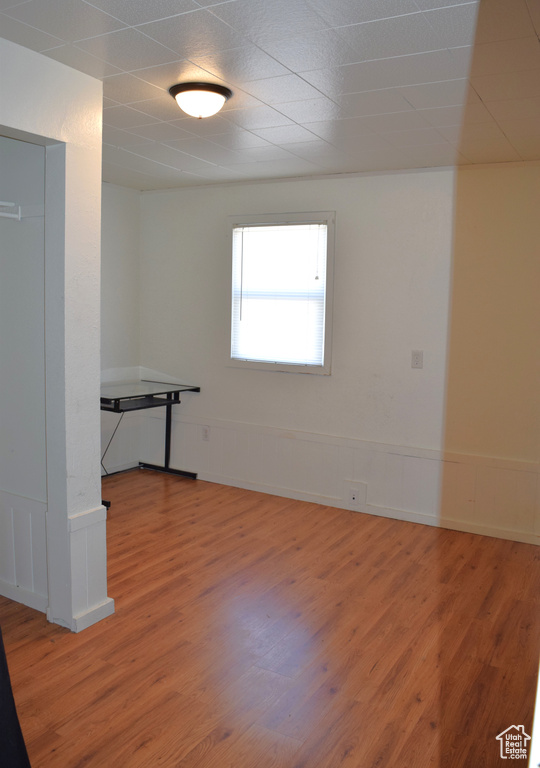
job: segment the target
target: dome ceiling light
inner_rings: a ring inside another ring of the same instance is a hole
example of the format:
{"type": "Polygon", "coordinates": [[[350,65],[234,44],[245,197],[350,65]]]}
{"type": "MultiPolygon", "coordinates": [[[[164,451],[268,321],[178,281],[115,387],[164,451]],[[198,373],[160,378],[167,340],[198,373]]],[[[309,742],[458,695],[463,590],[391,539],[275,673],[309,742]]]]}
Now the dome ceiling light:
{"type": "Polygon", "coordinates": [[[188,115],[198,118],[210,117],[218,112],[232,95],[232,91],[225,87],[217,84],[194,82],[177,84],[169,88],[169,92],[177,102],[180,108],[188,115]]]}

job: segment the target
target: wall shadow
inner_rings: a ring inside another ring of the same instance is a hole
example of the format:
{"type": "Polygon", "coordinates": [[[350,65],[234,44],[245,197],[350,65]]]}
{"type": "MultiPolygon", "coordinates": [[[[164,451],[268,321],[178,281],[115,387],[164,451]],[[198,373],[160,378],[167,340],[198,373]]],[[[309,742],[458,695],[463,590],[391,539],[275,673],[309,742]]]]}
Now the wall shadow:
{"type": "Polygon", "coordinates": [[[439,574],[441,610],[452,611],[452,621],[440,635],[439,764],[441,768],[495,766],[501,758],[497,735],[512,725],[521,725],[531,735],[540,647],[540,503],[539,499],[540,427],[540,164],[522,161],[540,159],[531,137],[534,127],[523,111],[523,101],[532,98],[533,78],[524,77],[525,59],[515,55],[537,37],[539,24],[526,0],[512,2],[511,28],[505,30],[509,40],[501,40],[501,28],[496,15],[509,10],[495,0],[481,0],[470,77],[474,90],[464,112],[458,152],[460,165],[456,171],[445,424],[440,510],[440,526],[467,532],[440,539],[439,574]],[[463,546],[462,566],[450,574],[445,564],[448,547],[463,546]],[[495,111],[504,117],[499,128],[491,118],[495,111]],[[498,157],[497,165],[480,165],[491,157],[498,157]]]}

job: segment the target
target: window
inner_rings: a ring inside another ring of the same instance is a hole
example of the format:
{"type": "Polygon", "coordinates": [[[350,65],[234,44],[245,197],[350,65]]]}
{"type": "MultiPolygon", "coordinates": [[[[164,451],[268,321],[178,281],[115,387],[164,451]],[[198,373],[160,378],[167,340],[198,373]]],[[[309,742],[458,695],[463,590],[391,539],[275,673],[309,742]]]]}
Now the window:
{"type": "Polygon", "coordinates": [[[330,373],[331,310],[334,214],[325,212],[312,213],[247,217],[233,223],[232,256],[232,297],[231,360],[234,365],[307,373],[330,373]]]}

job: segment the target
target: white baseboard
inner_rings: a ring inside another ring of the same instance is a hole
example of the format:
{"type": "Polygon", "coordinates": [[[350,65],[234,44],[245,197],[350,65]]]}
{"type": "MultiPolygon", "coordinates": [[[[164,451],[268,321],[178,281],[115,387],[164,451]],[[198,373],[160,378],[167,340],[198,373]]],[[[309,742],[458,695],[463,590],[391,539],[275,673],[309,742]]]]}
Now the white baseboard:
{"type": "MultiPolygon", "coordinates": [[[[180,408],[173,411],[171,466],[196,473],[200,479],[269,494],[417,523],[443,527],[529,543],[540,543],[540,481],[538,464],[502,458],[445,453],[442,449],[385,444],[332,435],[291,430],[264,425],[195,417],[180,408]],[[352,489],[360,490],[359,497],[350,498],[352,489]]],[[[161,464],[163,453],[163,409],[155,409],[142,416],[141,461],[161,464]]],[[[114,469],[118,471],[133,465],[118,463],[114,469]]]]}
{"type": "Polygon", "coordinates": [[[70,628],[72,632],[77,633],[102,620],[113,614],[115,609],[113,598],[107,598],[103,603],[88,610],[83,613],[73,617],[71,626],[70,628]]]}
{"type": "Polygon", "coordinates": [[[438,526],[438,519],[433,515],[419,513],[398,509],[382,507],[374,504],[366,504],[365,513],[398,520],[405,522],[417,523],[432,526],[438,526]]]}
{"type": "Polygon", "coordinates": [[[124,464],[118,464],[107,468],[107,470],[105,473],[103,470],[101,475],[102,479],[108,476],[116,473],[125,471],[139,467],[139,462],[129,462],[124,464]]]}
{"type": "Polygon", "coordinates": [[[40,595],[21,588],[0,579],[0,594],[12,600],[20,603],[43,613],[46,613],[48,605],[48,597],[45,595],[40,595]]]}
{"type": "Polygon", "coordinates": [[[540,544],[540,535],[530,532],[498,527],[490,525],[474,524],[461,520],[455,520],[444,518],[439,521],[438,525],[443,528],[491,537],[514,541],[524,543],[538,545],[540,544]]]}
{"type": "Polygon", "coordinates": [[[262,483],[241,481],[236,478],[205,472],[198,474],[198,479],[223,485],[231,486],[291,499],[309,502],[341,508],[349,508],[343,505],[343,498],[336,496],[323,496],[319,494],[314,494],[294,489],[288,488],[277,487],[262,483]]]}

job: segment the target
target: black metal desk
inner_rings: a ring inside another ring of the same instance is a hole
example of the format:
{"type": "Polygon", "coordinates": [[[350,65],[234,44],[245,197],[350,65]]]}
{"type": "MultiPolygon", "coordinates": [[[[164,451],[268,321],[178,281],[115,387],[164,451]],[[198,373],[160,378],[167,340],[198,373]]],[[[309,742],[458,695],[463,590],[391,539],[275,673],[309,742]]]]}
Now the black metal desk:
{"type": "Polygon", "coordinates": [[[183,385],[141,380],[137,381],[121,382],[101,385],[101,410],[121,414],[120,419],[102,456],[102,467],[105,455],[115,434],[124,413],[158,407],[166,407],[165,444],[164,465],[156,465],[143,462],[139,462],[140,467],[147,468],[178,475],[196,478],[196,473],[170,468],[172,406],[180,403],[180,392],[200,392],[200,387],[191,385],[183,385]]]}

